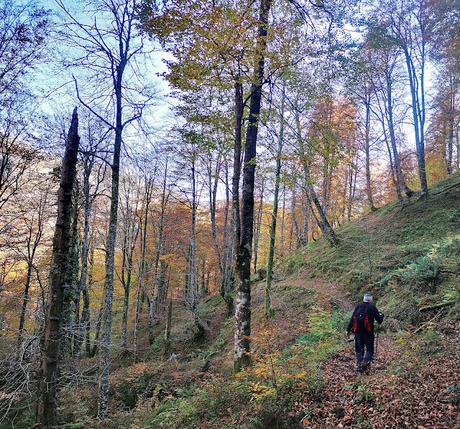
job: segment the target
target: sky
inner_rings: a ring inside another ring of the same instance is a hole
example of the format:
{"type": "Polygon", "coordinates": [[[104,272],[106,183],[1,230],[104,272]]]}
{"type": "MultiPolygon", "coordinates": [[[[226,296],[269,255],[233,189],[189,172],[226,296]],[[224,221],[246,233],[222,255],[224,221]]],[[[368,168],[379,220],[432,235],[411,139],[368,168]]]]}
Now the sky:
{"type": "MultiPolygon", "coordinates": [[[[84,71],[62,67],[61,59],[76,55],[72,50],[68,50],[57,38],[53,38],[51,45],[51,51],[50,60],[39,67],[36,73],[32,88],[37,95],[39,103],[39,110],[47,115],[60,115],[65,112],[69,115],[75,105],[79,104],[75,94],[75,87],[72,78],[73,73],[83,81],[84,71]]],[[[167,69],[164,60],[168,55],[151,41],[148,42],[153,51],[140,63],[144,71],[143,78],[154,85],[158,93],[155,102],[155,106],[145,112],[144,119],[153,132],[150,136],[153,142],[164,139],[166,130],[177,122],[173,110],[175,101],[168,95],[170,91],[165,79],[161,76],[167,69]]],[[[406,137],[407,142],[406,146],[411,149],[415,149],[413,126],[411,122],[411,115],[408,114],[402,130],[406,137]]],[[[57,23],[63,17],[62,13],[54,0],[42,0],[40,4],[53,11],[54,19],[57,23]]],[[[81,11],[81,3],[77,0],[64,0],[65,4],[76,11],[81,11]]],[[[429,94],[431,86],[432,68],[428,65],[426,75],[426,87],[429,94]]],[[[84,20],[89,18],[80,12],[79,19],[84,20]]],[[[131,138],[136,140],[136,132],[132,129],[131,138]]],[[[405,101],[409,106],[410,96],[408,92],[405,101]]],[[[350,32],[355,31],[350,27],[350,32]]]]}
{"type": "MultiPolygon", "coordinates": [[[[75,105],[79,105],[81,110],[85,108],[79,104],[76,96],[75,86],[72,76],[73,74],[83,82],[85,73],[84,71],[71,68],[67,68],[62,65],[61,60],[78,54],[76,50],[69,49],[60,41],[56,33],[51,40],[49,60],[39,65],[33,77],[32,84],[32,90],[38,98],[38,110],[45,115],[60,115],[66,112],[69,116],[75,105]]],[[[150,51],[141,62],[140,67],[144,69],[143,79],[154,86],[157,94],[154,101],[155,106],[145,112],[145,120],[154,130],[159,130],[171,124],[174,120],[174,114],[171,109],[173,101],[168,95],[170,90],[166,81],[161,75],[167,70],[164,60],[168,55],[158,46],[151,41],[145,40],[150,51]]],[[[54,22],[58,22],[63,18],[63,14],[54,0],[43,0],[37,3],[51,10],[54,22]]],[[[88,18],[83,14],[78,14],[80,1],[76,0],[64,0],[66,5],[77,13],[78,18],[83,21],[88,18]]]]}

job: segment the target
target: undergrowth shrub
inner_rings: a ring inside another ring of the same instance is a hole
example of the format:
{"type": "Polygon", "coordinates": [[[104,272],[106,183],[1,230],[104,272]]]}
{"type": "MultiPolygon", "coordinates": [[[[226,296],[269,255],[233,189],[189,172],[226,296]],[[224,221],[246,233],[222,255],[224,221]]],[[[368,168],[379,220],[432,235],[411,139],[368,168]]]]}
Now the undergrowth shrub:
{"type": "Polygon", "coordinates": [[[410,324],[415,326],[424,320],[424,316],[418,309],[418,305],[424,305],[428,302],[456,301],[460,300],[457,284],[457,274],[460,270],[460,236],[447,237],[431,247],[424,256],[419,257],[403,267],[395,269],[381,279],[379,285],[387,290],[382,301],[382,308],[387,317],[386,323],[389,328],[394,330],[405,328],[410,324]],[[452,282],[448,281],[446,275],[453,278],[452,282]]]}
{"type": "Polygon", "coordinates": [[[300,270],[300,268],[304,265],[305,261],[305,257],[302,251],[300,249],[290,254],[278,259],[276,265],[276,271],[278,272],[280,271],[286,276],[290,275],[300,270]]]}
{"type": "Polygon", "coordinates": [[[430,328],[423,333],[423,337],[421,345],[421,353],[427,356],[431,356],[443,350],[443,343],[441,334],[434,329],[430,328]]]}
{"type": "Polygon", "coordinates": [[[361,270],[351,270],[346,276],[346,284],[347,288],[353,296],[357,296],[362,294],[366,290],[369,288],[369,273],[361,270]]]}
{"type": "Polygon", "coordinates": [[[460,209],[458,208],[453,210],[452,211],[449,217],[449,222],[455,227],[460,227],[460,209]]]}
{"type": "Polygon", "coordinates": [[[374,400],[374,396],[369,386],[363,383],[358,383],[356,387],[356,391],[354,396],[353,401],[356,404],[361,404],[363,403],[372,404],[374,400]]]}
{"type": "Polygon", "coordinates": [[[396,269],[386,276],[380,281],[381,285],[395,288],[402,287],[408,288],[414,292],[434,292],[436,287],[436,281],[439,275],[440,267],[437,258],[433,258],[430,256],[423,256],[418,258],[404,267],[396,269]]]}
{"type": "Polygon", "coordinates": [[[416,296],[409,291],[405,290],[400,290],[396,292],[386,294],[382,299],[381,311],[385,314],[385,324],[388,329],[395,331],[406,328],[410,325],[417,325],[424,319],[418,308],[418,300],[416,296]]]}
{"type": "Polygon", "coordinates": [[[153,389],[153,382],[155,374],[155,369],[150,365],[144,362],[132,366],[126,369],[115,377],[111,385],[111,394],[115,400],[121,404],[126,410],[130,410],[136,407],[136,406],[140,397],[144,398],[152,395],[153,389]]]}

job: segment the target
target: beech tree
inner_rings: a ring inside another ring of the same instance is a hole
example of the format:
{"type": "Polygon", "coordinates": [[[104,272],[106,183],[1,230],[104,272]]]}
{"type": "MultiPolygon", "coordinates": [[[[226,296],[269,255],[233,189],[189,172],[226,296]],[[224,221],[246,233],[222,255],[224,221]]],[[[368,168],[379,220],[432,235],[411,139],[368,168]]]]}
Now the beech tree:
{"type": "Polygon", "coordinates": [[[251,318],[251,288],[250,283],[254,212],[254,182],[258,127],[262,96],[262,88],[264,81],[264,73],[269,21],[269,12],[272,4],[272,0],[260,0],[259,21],[254,61],[255,61],[253,72],[254,73],[250,99],[248,124],[246,134],[245,151],[243,169],[243,178],[241,216],[241,235],[236,256],[236,268],[239,278],[235,307],[235,333],[234,356],[234,367],[237,372],[251,362],[250,353],[251,318]]]}
{"type": "Polygon", "coordinates": [[[285,107],[286,87],[285,80],[283,79],[281,91],[281,102],[279,114],[279,132],[277,136],[278,143],[275,158],[276,162],[275,173],[275,186],[273,200],[273,208],[271,216],[271,221],[269,235],[269,252],[267,264],[267,268],[265,294],[265,312],[267,317],[271,316],[272,312],[271,301],[271,286],[273,275],[273,267],[275,251],[276,232],[277,226],[278,211],[281,177],[282,159],[285,135],[285,107]]]}
{"type": "Polygon", "coordinates": [[[410,91],[412,116],[419,177],[422,195],[428,194],[428,187],[426,172],[425,145],[426,109],[426,68],[429,46],[429,40],[436,24],[436,17],[431,12],[430,2],[423,0],[414,0],[399,2],[392,0],[383,3],[379,11],[382,15],[379,30],[383,36],[392,44],[400,49],[404,57],[410,91]]]}

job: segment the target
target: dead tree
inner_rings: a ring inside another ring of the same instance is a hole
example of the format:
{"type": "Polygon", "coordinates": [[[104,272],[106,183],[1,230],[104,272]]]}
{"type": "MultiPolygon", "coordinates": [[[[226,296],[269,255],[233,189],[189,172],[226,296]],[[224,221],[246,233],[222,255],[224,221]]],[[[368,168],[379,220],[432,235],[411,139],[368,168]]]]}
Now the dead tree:
{"type": "Polygon", "coordinates": [[[75,107],[72,117],[71,125],[68,134],[65,153],[62,163],[60,184],[58,194],[58,211],[53,242],[53,249],[49,283],[49,299],[45,324],[45,329],[43,343],[43,355],[41,369],[38,411],[38,422],[45,427],[52,427],[56,425],[57,421],[56,411],[57,407],[57,388],[58,376],[57,372],[61,341],[60,334],[65,289],[69,286],[65,284],[65,275],[68,267],[69,257],[70,234],[72,210],[72,192],[76,174],[76,166],[79,142],[78,129],[78,115],[75,107]]]}

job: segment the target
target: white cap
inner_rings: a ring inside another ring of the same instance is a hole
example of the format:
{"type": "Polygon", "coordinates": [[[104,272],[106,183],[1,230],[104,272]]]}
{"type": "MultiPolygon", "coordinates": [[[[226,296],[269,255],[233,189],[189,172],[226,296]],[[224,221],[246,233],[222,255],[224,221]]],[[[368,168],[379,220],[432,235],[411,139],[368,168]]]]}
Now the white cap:
{"type": "Polygon", "coordinates": [[[365,293],[363,298],[363,302],[365,302],[369,303],[373,302],[373,296],[369,293],[365,293]]]}

